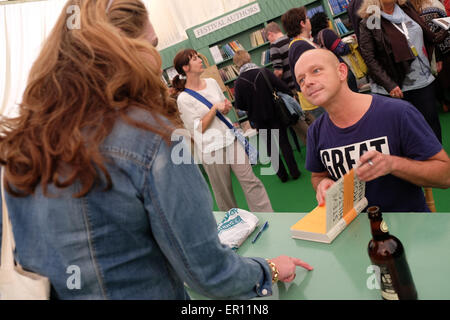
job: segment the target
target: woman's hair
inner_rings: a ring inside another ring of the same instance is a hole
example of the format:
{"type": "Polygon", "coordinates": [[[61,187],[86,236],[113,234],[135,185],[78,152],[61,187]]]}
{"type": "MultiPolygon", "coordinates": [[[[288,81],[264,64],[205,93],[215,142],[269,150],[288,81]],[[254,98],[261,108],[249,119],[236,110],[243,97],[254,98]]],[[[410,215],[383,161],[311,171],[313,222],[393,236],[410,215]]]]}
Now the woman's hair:
{"type": "Polygon", "coordinates": [[[174,68],[179,74],[172,79],[172,85],[177,93],[184,91],[186,82],[186,75],[183,69],[183,67],[188,65],[192,57],[198,55],[197,51],[189,48],[190,49],[184,49],[178,52],[174,58],[173,63],[174,68]]]}
{"type": "MultiPolygon", "coordinates": [[[[382,0],[364,0],[360,8],[357,12],[358,15],[363,19],[367,18],[371,16],[377,12],[371,8],[371,6],[375,6],[381,9],[383,9],[383,7],[382,0]]],[[[397,5],[402,5],[408,2],[406,1],[408,0],[396,0],[397,5]]]]}
{"type": "Polygon", "coordinates": [[[245,50],[238,50],[235,54],[233,58],[233,61],[239,69],[240,68],[245,64],[251,62],[251,57],[249,53],[245,50]]]}
{"type": "Polygon", "coordinates": [[[423,9],[427,7],[427,5],[431,4],[433,2],[430,0],[410,0],[410,2],[413,6],[416,11],[420,14],[423,10],[423,9]]]}
{"type": "Polygon", "coordinates": [[[329,20],[327,15],[323,12],[318,12],[312,16],[310,20],[311,24],[311,33],[312,37],[315,37],[320,31],[329,27],[329,23],[328,22],[329,20]]]}
{"type": "Polygon", "coordinates": [[[38,184],[42,185],[44,195],[48,195],[48,183],[60,188],[68,187],[79,180],[82,189],[74,197],[84,196],[100,179],[100,173],[106,178],[107,188],[111,188],[111,179],[106,169],[99,147],[111,131],[118,116],[130,125],[159,134],[169,143],[172,126],[163,119],[174,120],[169,111],[174,108],[174,100],[168,97],[167,89],[161,78],[161,59],[155,48],[145,39],[148,21],[148,13],[141,0],[114,0],[106,11],[108,0],[69,0],[64,8],[31,69],[17,118],[0,120],[0,162],[6,166],[7,191],[16,196],[25,196],[33,194],[38,184]],[[129,112],[132,107],[150,111],[156,123],[151,126],[130,117],[129,112]],[[70,30],[66,22],[68,18],[67,9],[74,4],[79,7],[80,28],[70,30]]]}
{"type": "Polygon", "coordinates": [[[288,37],[292,38],[298,35],[302,32],[302,28],[300,24],[301,21],[305,22],[307,18],[306,12],[306,8],[304,7],[292,8],[282,15],[281,20],[283,27],[288,37]]]}

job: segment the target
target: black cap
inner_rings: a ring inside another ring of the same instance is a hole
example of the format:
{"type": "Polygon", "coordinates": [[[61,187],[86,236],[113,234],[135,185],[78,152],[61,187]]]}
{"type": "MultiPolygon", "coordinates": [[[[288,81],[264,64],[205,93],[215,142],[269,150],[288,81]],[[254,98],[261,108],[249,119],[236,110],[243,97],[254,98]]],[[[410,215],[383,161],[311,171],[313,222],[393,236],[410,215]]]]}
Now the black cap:
{"type": "Polygon", "coordinates": [[[380,208],[377,206],[372,206],[368,208],[367,211],[369,219],[379,219],[383,216],[382,215],[380,208]]]}

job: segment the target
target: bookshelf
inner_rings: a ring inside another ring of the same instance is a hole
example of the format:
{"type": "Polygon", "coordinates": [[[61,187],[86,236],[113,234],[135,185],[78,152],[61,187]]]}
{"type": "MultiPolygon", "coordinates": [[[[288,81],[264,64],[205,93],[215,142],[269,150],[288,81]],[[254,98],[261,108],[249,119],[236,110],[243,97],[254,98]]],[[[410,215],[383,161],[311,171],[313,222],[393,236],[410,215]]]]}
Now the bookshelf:
{"type": "Polygon", "coordinates": [[[333,26],[336,32],[341,38],[345,37],[354,33],[352,29],[353,27],[349,19],[347,9],[350,0],[324,0],[324,2],[327,7],[329,14],[333,23],[333,26]]]}

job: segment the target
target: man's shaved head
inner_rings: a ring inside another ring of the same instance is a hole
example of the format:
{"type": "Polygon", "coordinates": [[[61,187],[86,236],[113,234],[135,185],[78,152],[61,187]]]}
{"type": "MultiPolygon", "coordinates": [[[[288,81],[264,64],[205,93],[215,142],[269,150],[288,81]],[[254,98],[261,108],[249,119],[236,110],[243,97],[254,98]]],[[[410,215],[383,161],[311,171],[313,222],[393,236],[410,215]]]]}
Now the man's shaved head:
{"type": "Polygon", "coordinates": [[[331,66],[335,66],[337,67],[340,63],[335,54],[331,51],[327,49],[312,49],[303,53],[297,61],[295,67],[295,73],[297,76],[297,69],[302,70],[301,67],[310,62],[319,61],[329,64],[331,66]]]}
{"type": "Polygon", "coordinates": [[[295,74],[295,78],[305,98],[310,102],[316,105],[324,106],[344,87],[348,88],[347,81],[347,66],[339,61],[335,54],[329,50],[325,49],[312,49],[303,53],[297,61],[294,68],[295,74]]]}

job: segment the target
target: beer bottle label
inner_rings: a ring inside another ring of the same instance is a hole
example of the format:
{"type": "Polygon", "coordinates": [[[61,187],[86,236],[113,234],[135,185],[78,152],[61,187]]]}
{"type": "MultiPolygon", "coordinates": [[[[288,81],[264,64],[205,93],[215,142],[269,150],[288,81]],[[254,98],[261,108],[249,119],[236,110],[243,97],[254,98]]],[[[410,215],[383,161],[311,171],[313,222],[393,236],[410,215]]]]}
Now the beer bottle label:
{"type": "Polygon", "coordinates": [[[385,221],[383,220],[380,225],[380,227],[381,231],[385,233],[388,232],[388,227],[385,221]]]}
{"type": "Polygon", "coordinates": [[[398,294],[397,293],[394,288],[392,278],[386,265],[379,265],[380,269],[381,285],[381,294],[384,299],[389,300],[399,300],[398,294]]]}

